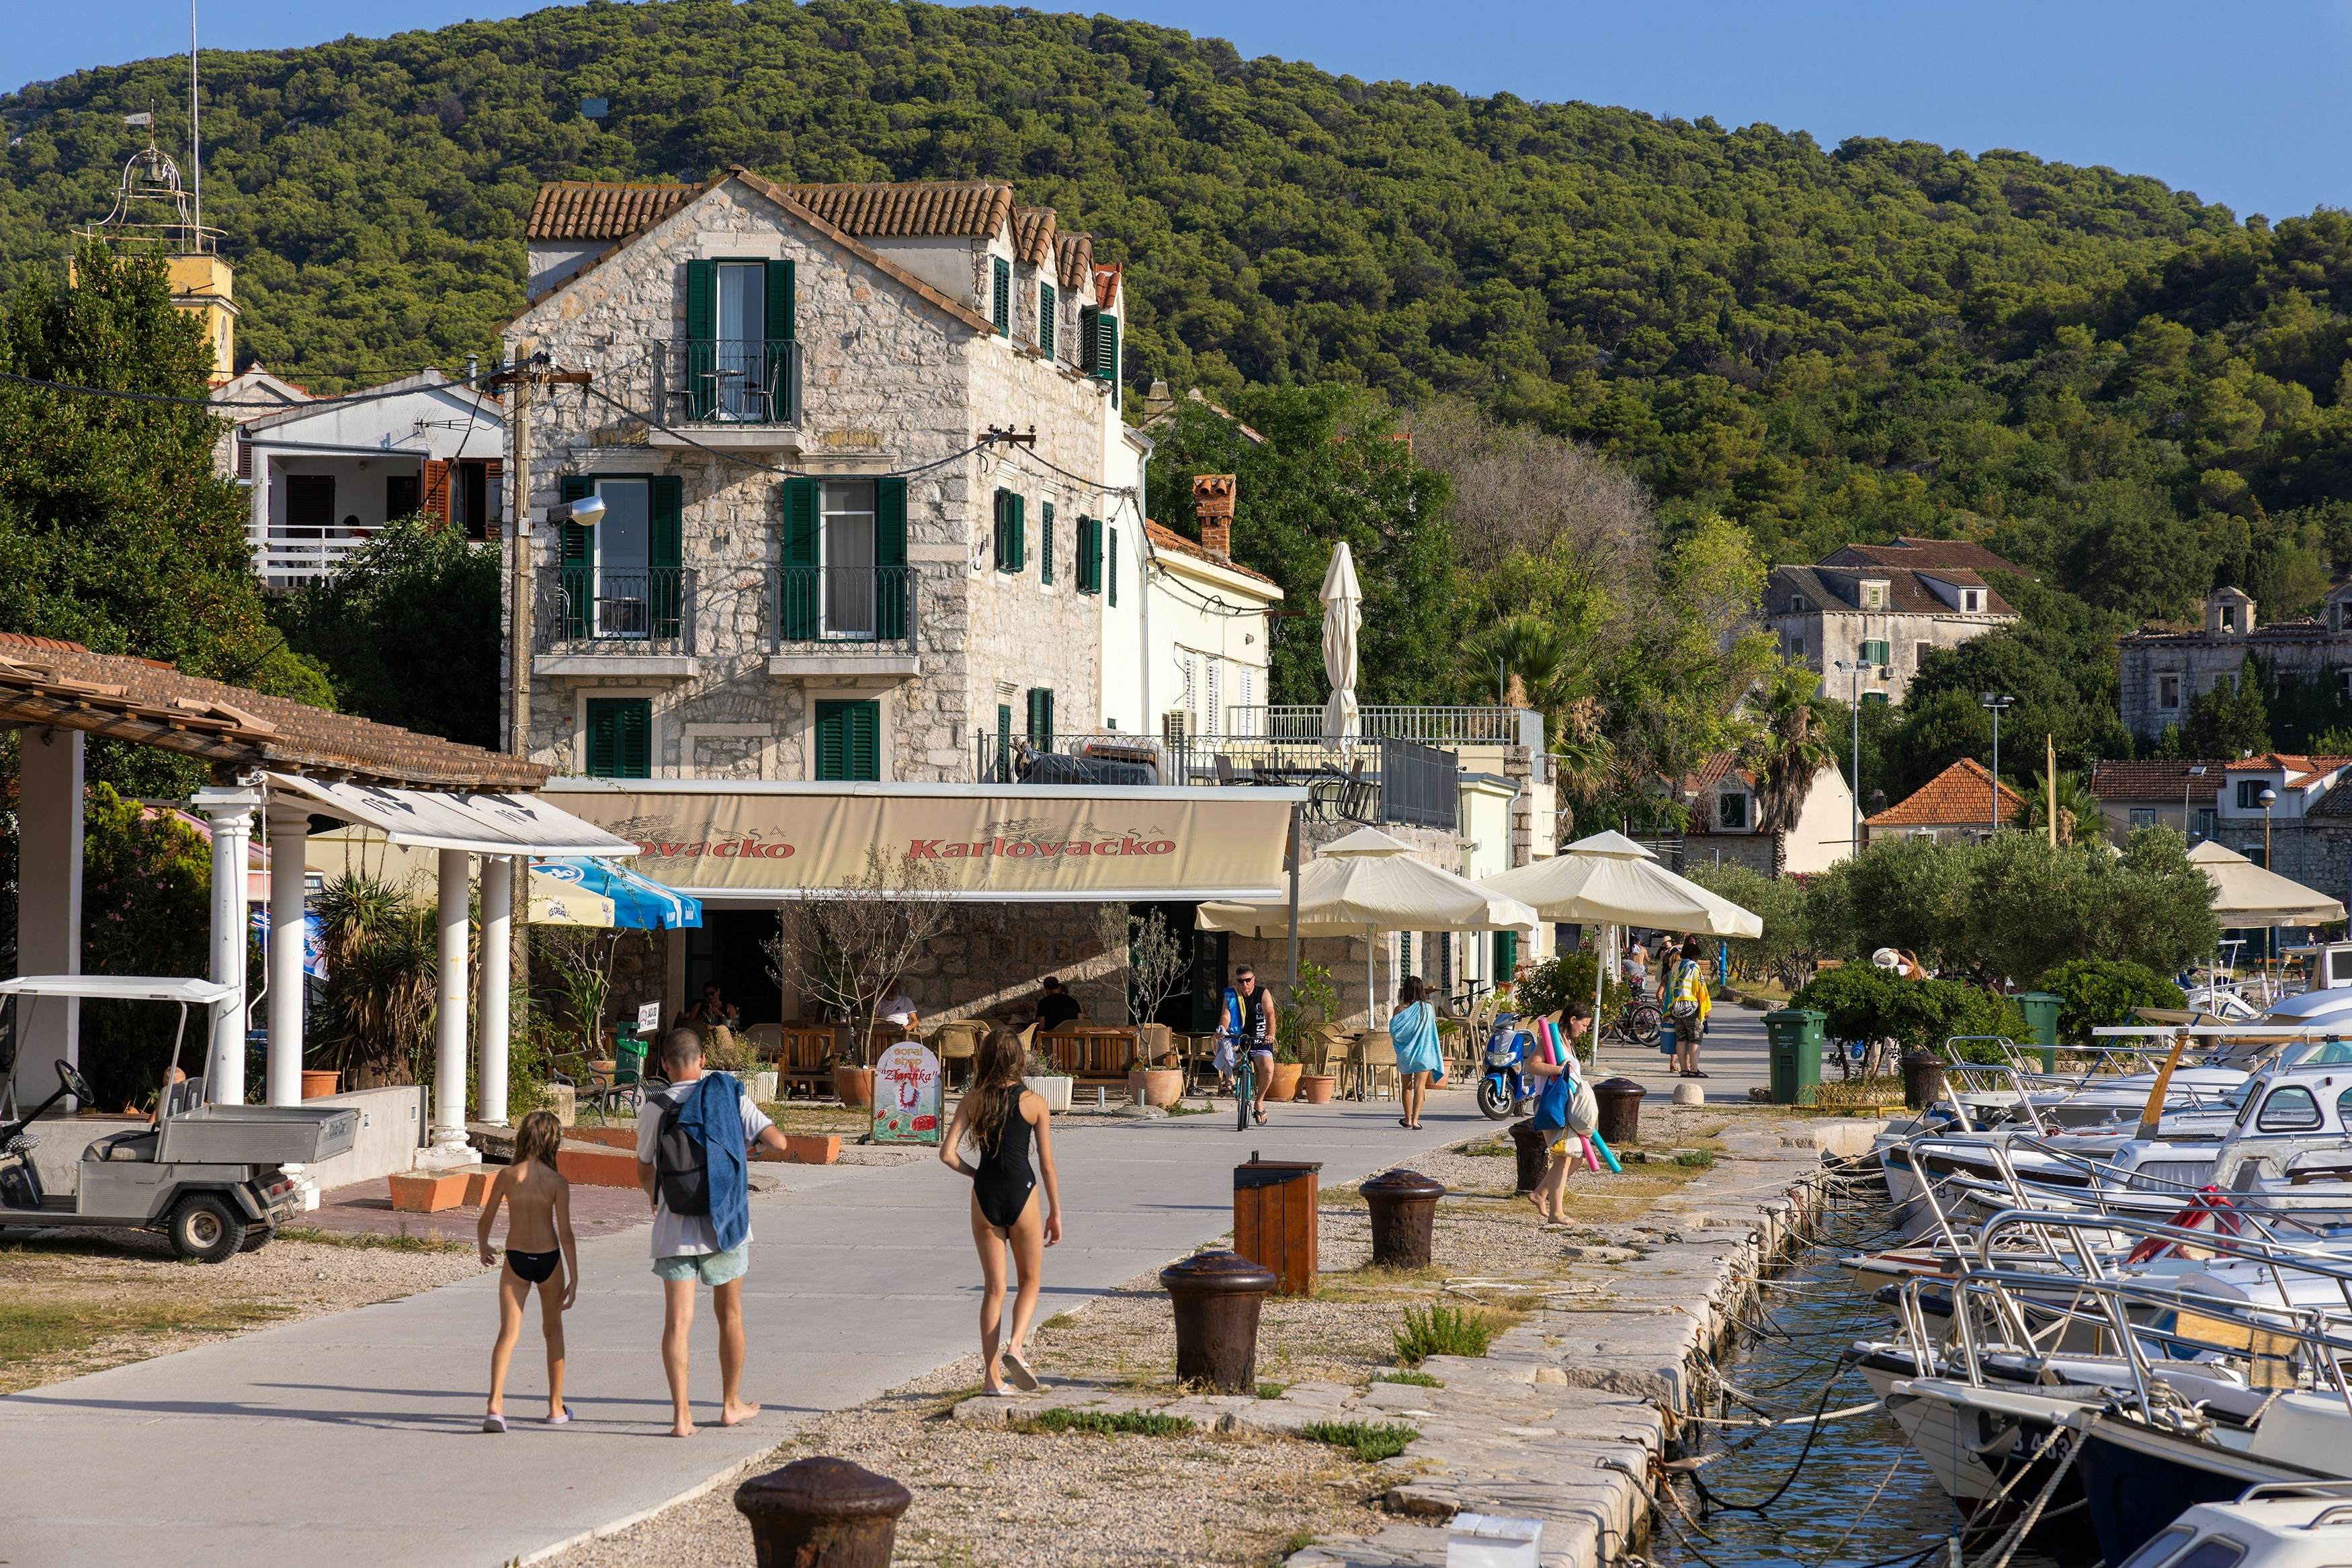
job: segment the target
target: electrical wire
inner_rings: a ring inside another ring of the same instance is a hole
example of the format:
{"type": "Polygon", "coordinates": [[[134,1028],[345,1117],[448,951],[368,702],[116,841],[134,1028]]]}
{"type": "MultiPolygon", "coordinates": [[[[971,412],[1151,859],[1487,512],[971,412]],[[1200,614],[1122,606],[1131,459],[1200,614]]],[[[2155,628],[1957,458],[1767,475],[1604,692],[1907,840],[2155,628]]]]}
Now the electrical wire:
{"type": "MultiPolygon", "coordinates": [[[[587,384],[579,389],[588,397],[595,399],[696,450],[750,469],[781,477],[807,478],[829,476],[806,471],[766,464],[721,448],[710,446],[643,412],[587,384]]],[[[1009,439],[1012,433],[992,431],[969,446],[934,460],[903,469],[856,476],[863,478],[911,477],[951,464],[1009,439]]]]}
{"type": "MultiPolygon", "coordinates": [[[[413,393],[420,389],[405,386],[312,400],[301,402],[225,401],[80,385],[0,371],[0,382],[37,387],[51,391],[129,402],[197,407],[212,410],[256,410],[278,413],[307,412],[364,403],[413,393]]],[[[495,369],[468,377],[446,381],[444,386],[468,387],[500,372],[495,369]]]]}

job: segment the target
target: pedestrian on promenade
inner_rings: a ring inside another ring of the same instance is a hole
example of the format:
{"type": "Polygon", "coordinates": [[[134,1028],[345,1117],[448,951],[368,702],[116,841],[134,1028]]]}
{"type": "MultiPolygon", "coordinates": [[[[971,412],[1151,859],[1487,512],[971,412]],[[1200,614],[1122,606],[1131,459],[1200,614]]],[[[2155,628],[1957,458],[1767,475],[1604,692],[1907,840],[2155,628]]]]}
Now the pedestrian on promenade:
{"type": "Polygon", "coordinates": [[[1444,1066],[1433,1007],[1427,1001],[1422,980],[1407,976],[1399,987],[1398,1008],[1388,1021],[1400,1082],[1402,1126],[1418,1130],[1430,1086],[1444,1080],[1444,1066]]]}
{"type": "Polygon", "coordinates": [[[1529,1197],[1547,1224],[1569,1224],[1564,1191],[1573,1162],[1570,1146],[1577,1142],[1571,1129],[1589,1131],[1597,1124],[1597,1103],[1577,1074],[1578,1048],[1592,1019],[1589,1004],[1575,999],[1562,1009],[1559,1051],[1546,1047],[1530,1053],[1526,1066],[1545,1082],[1533,1115],[1534,1127],[1549,1153],[1546,1170],[1529,1197]]]}
{"type": "Polygon", "coordinates": [[[571,1220],[568,1180],[555,1169],[562,1126],[554,1113],[542,1109],[526,1115],[517,1130],[513,1160],[498,1174],[483,1204],[478,1226],[478,1248],[484,1266],[497,1263],[490,1241],[493,1222],[502,1204],[509,1213],[504,1264],[499,1281],[499,1327],[492,1348],[489,1388],[482,1430],[504,1434],[503,1393],[511,1358],[520,1334],[525,1300],[535,1287],[539,1293],[549,1375],[547,1421],[552,1426],[572,1420],[562,1398],[566,1352],[562,1314],[574,1304],[579,1281],[576,1243],[571,1220]]]}
{"type": "Polygon", "coordinates": [[[979,1049],[974,1075],[940,1144],[940,1161],[971,1180],[971,1223],[984,1277],[980,1322],[984,1393],[1007,1398],[1006,1377],[1021,1391],[1034,1392],[1040,1385],[1023,1353],[1041,1288],[1043,1250],[1062,1239],[1062,1210],[1050,1137],[1050,1111],[1044,1098],[1023,1084],[1024,1051],[1018,1036],[1002,1028],[988,1036],[979,1049]],[[1011,1330],[999,1349],[1006,1281],[1007,1247],[1018,1275],[1011,1330]],[[966,1164],[962,1153],[967,1139],[977,1148],[978,1164],[966,1164]],[[1037,1188],[1040,1173],[1045,1189],[1042,1213],[1037,1188]],[[1037,1166],[1030,1164],[1034,1142],[1037,1166]]]}
{"type": "Polygon", "coordinates": [[[784,1138],[730,1073],[705,1071],[701,1040],[693,1030],[679,1029],[664,1039],[660,1054],[670,1083],[646,1095],[637,1121],[638,1182],[654,1204],[653,1270],[665,1283],[665,1318],[661,1351],[674,1406],[673,1437],[694,1435],[688,1394],[689,1334],[698,1282],[710,1287],[718,1326],[722,1398],[719,1426],[736,1426],[756,1416],[761,1406],[740,1396],[746,1342],[741,1315],[741,1281],[750,1262],[749,1155],[754,1145],[783,1153],[784,1138]]]}
{"type": "Polygon", "coordinates": [[[1697,1065],[1708,1002],[1698,939],[1695,936],[1685,938],[1671,974],[1669,1011],[1674,1025],[1675,1048],[1671,1067],[1682,1078],[1703,1079],[1708,1077],[1697,1065]]]}

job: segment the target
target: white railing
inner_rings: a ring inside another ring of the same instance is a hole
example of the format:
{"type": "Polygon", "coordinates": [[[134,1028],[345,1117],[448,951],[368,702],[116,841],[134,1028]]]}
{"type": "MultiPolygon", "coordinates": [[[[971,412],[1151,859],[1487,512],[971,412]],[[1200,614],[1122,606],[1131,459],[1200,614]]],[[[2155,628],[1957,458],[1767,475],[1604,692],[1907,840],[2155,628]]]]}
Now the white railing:
{"type": "MultiPolygon", "coordinates": [[[[1504,706],[1456,706],[1373,705],[1360,707],[1356,734],[1365,739],[1391,738],[1434,746],[1486,745],[1542,747],[1541,718],[1533,710],[1504,706]]],[[[1324,709],[1316,705],[1262,705],[1227,708],[1227,735],[1285,742],[1319,741],[1323,737],[1324,709]]]]}
{"type": "Polygon", "coordinates": [[[351,555],[364,548],[371,541],[365,536],[321,537],[297,537],[315,535],[315,529],[272,528],[266,539],[253,539],[253,559],[255,573],[271,586],[300,586],[332,575],[351,555]]]}

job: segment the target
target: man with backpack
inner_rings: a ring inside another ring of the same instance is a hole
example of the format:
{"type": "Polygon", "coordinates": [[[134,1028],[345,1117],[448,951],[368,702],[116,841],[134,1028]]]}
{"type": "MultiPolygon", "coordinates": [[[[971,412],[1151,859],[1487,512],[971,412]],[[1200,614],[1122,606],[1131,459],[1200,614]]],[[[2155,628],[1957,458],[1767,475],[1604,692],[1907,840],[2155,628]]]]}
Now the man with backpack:
{"type": "Polygon", "coordinates": [[[755,1144],[783,1153],[785,1140],[730,1074],[704,1071],[701,1040],[693,1030],[678,1028],[665,1038],[659,1053],[670,1084],[646,1094],[638,1117],[637,1162],[639,1184],[654,1202],[653,1270],[664,1282],[666,1312],[661,1352],[674,1404],[673,1437],[694,1435],[688,1396],[689,1333],[698,1282],[711,1286],[719,1337],[723,1427],[738,1425],[756,1416],[761,1406],[740,1397],[746,1343],[741,1314],[741,1280],[749,1266],[750,1245],[748,1159],[755,1144]]]}

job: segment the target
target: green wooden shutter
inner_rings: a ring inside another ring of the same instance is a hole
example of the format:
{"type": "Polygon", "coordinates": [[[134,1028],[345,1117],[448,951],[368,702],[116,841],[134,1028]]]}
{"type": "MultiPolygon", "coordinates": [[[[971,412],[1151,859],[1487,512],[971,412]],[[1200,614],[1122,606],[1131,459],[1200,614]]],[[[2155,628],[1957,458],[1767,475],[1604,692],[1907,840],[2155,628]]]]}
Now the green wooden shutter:
{"type": "Polygon", "coordinates": [[[998,782],[1011,781],[1012,743],[1013,739],[1012,709],[1008,704],[999,704],[997,709],[997,735],[995,776],[998,782]]]}
{"type": "Polygon", "coordinates": [[[821,781],[878,781],[878,702],[866,701],[821,701],[816,704],[814,762],[816,779],[821,781]]]}
{"type": "Polygon", "coordinates": [[[1009,493],[1000,488],[994,492],[993,506],[992,563],[995,570],[1002,571],[1008,570],[1008,537],[1009,493]]]}
{"type": "MultiPolygon", "coordinates": [[[[593,590],[594,542],[593,530],[568,522],[561,527],[560,544],[561,637],[578,640],[589,634],[593,590]]],[[[584,476],[563,476],[560,480],[560,498],[567,503],[583,499],[593,494],[593,479],[584,476]]]]}
{"type": "Polygon", "coordinates": [[[767,338],[772,340],[788,340],[795,338],[796,292],[795,263],[789,260],[770,260],[765,265],[765,311],[767,338]]]}
{"type": "Polygon", "coordinates": [[[876,622],[877,636],[882,641],[902,641],[908,636],[909,598],[907,559],[907,480],[902,476],[877,480],[876,594],[876,622]]]}
{"type": "Polygon", "coordinates": [[[1107,568],[1108,604],[1114,608],[1118,605],[1118,530],[1114,528],[1108,528],[1107,532],[1106,564],[1107,568]]]}
{"type": "Polygon", "coordinates": [[[1039,296],[1039,319],[1038,344],[1041,353],[1050,361],[1055,357],[1057,324],[1058,296],[1055,287],[1049,283],[1041,283],[1039,296]]]}
{"type": "Polygon", "coordinates": [[[676,475],[654,476],[649,482],[650,575],[648,598],[653,639],[677,639],[681,635],[683,601],[682,538],[682,479],[676,475]]]}
{"type": "Polygon", "coordinates": [[[1107,315],[1101,319],[1101,368],[1097,373],[1110,383],[1112,407],[1119,407],[1121,390],[1119,344],[1119,321],[1117,317],[1107,315]]]}
{"type": "Polygon", "coordinates": [[[1517,964],[1517,933],[1509,931],[1496,932],[1494,939],[1495,982],[1497,987],[1510,984],[1517,964]]]}
{"type": "Polygon", "coordinates": [[[1101,591],[1101,520],[1083,516],[1079,521],[1077,588],[1080,592],[1092,594],[1101,591]]]}
{"type": "Polygon", "coordinates": [[[786,641],[814,641],[820,634],[817,479],[795,476],[783,484],[784,511],[779,604],[779,634],[786,641]]]}
{"type": "Polygon", "coordinates": [[[1042,584],[1052,585],[1055,580],[1055,509],[1054,504],[1049,501],[1041,504],[1040,558],[1040,580],[1042,584]]]}
{"type": "Polygon", "coordinates": [[[992,319],[999,335],[1009,336],[1012,296],[1012,274],[1010,263],[1003,257],[992,258],[992,319]]]}
{"type": "Polygon", "coordinates": [[[714,263],[707,259],[688,261],[686,267],[687,298],[687,338],[684,368],[690,417],[698,420],[709,419],[715,412],[716,380],[708,373],[716,367],[715,333],[716,311],[714,263]]]}
{"type": "Polygon", "coordinates": [[[1097,329],[1101,313],[1095,306],[1082,306],[1078,313],[1078,336],[1073,357],[1075,367],[1081,374],[1094,374],[1097,329]]]}
{"type": "Polygon", "coordinates": [[[587,770],[593,777],[635,779],[650,778],[650,702],[646,699],[590,699],[586,703],[587,734],[587,770]]]}
{"type": "Polygon", "coordinates": [[[1028,739],[1041,751],[1052,750],[1054,733],[1054,694],[1051,688],[1033,687],[1026,692],[1028,739]]]}
{"type": "Polygon", "coordinates": [[[793,404],[794,391],[791,371],[792,356],[789,345],[796,334],[796,264],[788,260],[770,260],[764,265],[765,325],[768,343],[762,359],[771,420],[779,423],[794,423],[799,413],[793,404]]]}

